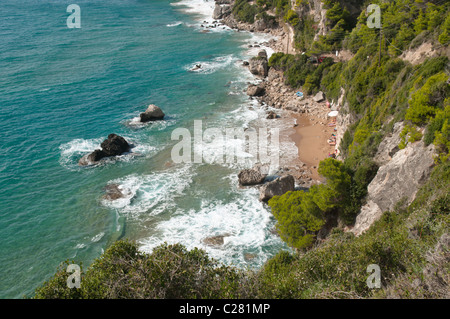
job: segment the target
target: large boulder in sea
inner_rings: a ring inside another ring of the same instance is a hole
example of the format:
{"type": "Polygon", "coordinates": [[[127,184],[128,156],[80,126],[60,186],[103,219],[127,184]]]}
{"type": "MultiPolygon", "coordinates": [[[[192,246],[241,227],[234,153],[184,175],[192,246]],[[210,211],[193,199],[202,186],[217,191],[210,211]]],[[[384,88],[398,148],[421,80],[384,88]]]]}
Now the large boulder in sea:
{"type": "Polygon", "coordinates": [[[274,196],[280,196],[290,191],[295,191],[295,178],[291,175],[287,175],[277,178],[274,180],[263,185],[260,189],[260,195],[259,200],[266,202],[274,196]]]}
{"type": "Polygon", "coordinates": [[[121,136],[114,134],[110,134],[107,139],[102,142],[101,144],[102,152],[106,154],[106,156],[117,156],[129,151],[130,147],[130,146],[126,140],[121,136]]]}
{"type": "Polygon", "coordinates": [[[106,140],[101,143],[101,149],[96,149],[91,153],[82,157],[79,161],[79,165],[85,166],[94,164],[106,157],[116,156],[120,155],[129,151],[131,147],[127,141],[122,137],[118,135],[114,134],[110,134],[106,140]]]}
{"type": "Polygon", "coordinates": [[[259,170],[253,169],[244,169],[238,174],[239,184],[243,186],[247,186],[260,184],[263,183],[264,179],[265,179],[265,175],[261,174],[259,170]]]}
{"type": "Polygon", "coordinates": [[[165,115],[164,112],[157,106],[152,104],[150,105],[149,105],[146,111],[140,114],[140,121],[142,122],[146,122],[158,120],[162,120],[163,119],[165,115]]]}

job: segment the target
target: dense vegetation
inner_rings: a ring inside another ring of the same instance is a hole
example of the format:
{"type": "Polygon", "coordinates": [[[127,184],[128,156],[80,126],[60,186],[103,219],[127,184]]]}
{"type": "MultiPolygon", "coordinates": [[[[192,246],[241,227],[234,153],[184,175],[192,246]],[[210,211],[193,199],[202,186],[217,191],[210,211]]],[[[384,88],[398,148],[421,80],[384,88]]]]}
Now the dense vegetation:
{"type": "Polygon", "coordinates": [[[296,55],[277,53],[270,58],[269,66],[284,72],[286,83],[311,95],[322,89],[330,101],[343,98],[345,105],[341,110],[352,115],[354,122],[345,133],[340,147],[342,159],[326,159],[320,163],[319,172],[326,179],[326,183],[313,186],[307,191],[296,191],[272,198],[268,203],[277,221],[276,227],[280,236],[296,253],[280,252],[257,271],[246,271],[222,265],[211,259],[201,250],[187,251],[182,245],[163,245],[150,254],[140,253],[134,243],[118,242],[111,247],[83,273],[81,289],[67,289],[65,265],[46,283],[36,291],[36,298],[347,298],[380,297],[423,298],[448,297],[449,269],[448,261],[450,194],[450,112],[449,59],[444,55],[430,58],[414,66],[400,56],[407,50],[414,50],[427,41],[437,50],[448,47],[450,40],[450,3],[446,1],[416,1],[412,0],[370,1],[381,6],[383,31],[367,28],[366,3],[360,6],[360,16],[351,15],[344,1],[325,0],[328,33],[315,39],[317,25],[304,9],[312,6],[312,1],[297,0],[297,8],[291,8],[288,0],[258,0],[252,4],[245,0],[235,0],[233,11],[239,20],[252,23],[257,19],[272,19],[274,14],[279,20],[292,25],[296,33],[296,47],[305,53],[296,55]],[[387,212],[365,233],[358,237],[344,231],[345,226],[353,224],[367,194],[367,186],[379,170],[373,159],[380,143],[398,121],[405,121],[399,148],[422,139],[426,145],[434,144],[436,149],[436,165],[428,182],[422,187],[411,205],[404,207],[400,204],[391,212],[387,212]],[[367,268],[371,264],[378,264],[382,270],[382,290],[372,290],[366,286],[367,268]],[[331,50],[346,50],[354,54],[352,59],[341,63],[327,57],[319,64],[312,57],[331,50]]]}

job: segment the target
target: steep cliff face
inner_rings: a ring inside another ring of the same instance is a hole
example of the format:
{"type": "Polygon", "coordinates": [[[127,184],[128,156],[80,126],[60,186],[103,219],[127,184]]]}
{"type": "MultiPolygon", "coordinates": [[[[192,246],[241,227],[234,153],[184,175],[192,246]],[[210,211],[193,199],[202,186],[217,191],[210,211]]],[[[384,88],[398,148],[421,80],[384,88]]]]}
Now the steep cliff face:
{"type": "MultiPolygon", "coordinates": [[[[352,231],[356,235],[360,235],[365,231],[377,220],[382,216],[383,212],[392,211],[399,201],[405,201],[404,204],[408,205],[413,201],[420,186],[424,184],[429,177],[434,164],[434,159],[435,149],[433,145],[425,146],[422,140],[408,145],[405,149],[397,151],[390,161],[380,167],[375,177],[369,185],[368,190],[367,203],[362,207],[352,231]]],[[[387,152],[392,152],[392,148],[384,147],[387,145],[393,145],[391,140],[397,138],[395,133],[393,137],[387,137],[379,149],[380,153],[387,152]]]]}

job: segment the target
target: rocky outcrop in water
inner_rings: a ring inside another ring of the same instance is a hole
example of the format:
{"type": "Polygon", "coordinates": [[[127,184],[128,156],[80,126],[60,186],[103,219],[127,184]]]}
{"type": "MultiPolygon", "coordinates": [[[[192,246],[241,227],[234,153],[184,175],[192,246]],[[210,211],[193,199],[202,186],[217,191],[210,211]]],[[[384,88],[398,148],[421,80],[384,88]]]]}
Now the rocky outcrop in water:
{"type": "Polygon", "coordinates": [[[290,175],[288,175],[277,178],[274,180],[263,185],[260,189],[260,195],[259,199],[266,202],[274,196],[281,196],[287,192],[295,190],[295,182],[294,177],[290,175]]]}
{"type": "Polygon", "coordinates": [[[91,165],[95,164],[104,158],[109,157],[121,155],[129,151],[131,147],[129,143],[122,137],[118,135],[114,134],[110,134],[106,140],[101,143],[101,149],[95,150],[91,153],[82,157],[79,161],[79,165],[85,166],[87,165],[91,165]]]}
{"type": "Polygon", "coordinates": [[[202,240],[205,245],[216,247],[218,246],[222,246],[224,243],[224,238],[230,236],[230,234],[226,233],[227,234],[219,235],[215,236],[207,237],[202,240]]]}
{"type": "Polygon", "coordinates": [[[239,184],[242,186],[247,186],[260,184],[264,182],[265,177],[266,176],[262,174],[256,169],[244,169],[238,174],[239,184]]]}
{"type": "Polygon", "coordinates": [[[124,195],[118,184],[109,184],[104,187],[105,193],[103,196],[103,199],[112,201],[125,197],[125,193],[124,195]]]}
{"type": "Polygon", "coordinates": [[[164,112],[157,106],[152,104],[150,105],[149,105],[146,111],[140,114],[140,121],[142,122],[146,122],[158,120],[162,120],[163,119],[165,115],[164,112]]]}
{"type": "Polygon", "coordinates": [[[392,211],[397,203],[404,200],[404,205],[409,205],[414,199],[419,188],[428,178],[434,165],[434,146],[432,145],[425,147],[424,143],[421,141],[409,145],[405,148],[396,152],[392,159],[384,165],[380,167],[375,177],[369,185],[368,190],[367,204],[362,207],[352,231],[355,235],[359,235],[368,229],[374,222],[380,218],[385,211],[392,211]]]}

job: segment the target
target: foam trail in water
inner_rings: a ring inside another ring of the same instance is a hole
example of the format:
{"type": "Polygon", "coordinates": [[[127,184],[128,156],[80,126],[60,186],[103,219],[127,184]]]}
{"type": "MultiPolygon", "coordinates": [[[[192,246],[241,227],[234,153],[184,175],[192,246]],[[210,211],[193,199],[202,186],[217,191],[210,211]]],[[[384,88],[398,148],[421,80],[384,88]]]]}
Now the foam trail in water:
{"type": "Polygon", "coordinates": [[[198,61],[192,64],[185,66],[185,70],[192,72],[203,74],[210,74],[215,72],[219,70],[222,70],[226,68],[231,65],[234,60],[234,56],[232,55],[227,55],[223,56],[217,57],[212,60],[208,61],[198,61]]]}
{"type": "Polygon", "coordinates": [[[218,201],[204,202],[199,211],[191,210],[187,212],[178,211],[177,215],[166,221],[160,223],[157,227],[161,235],[148,238],[141,241],[141,250],[150,252],[157,246],[165,242],[170,243],[183,243],[189,250],[198,247],[204,249],[210,256],[227,264],[234,264],[240,266],[250,265],[259,266],[269,257],[266,251],[285,247],[271,232],[274,222],[270,214],[259,201],[255,200],[256,189],[240,191],[239,198],[229,203],[218,201]],[[223,238],[223,244],[211,244],[207,238],[223,238]]]}
{"type": "Polygon", "coordinates": [[[179,21],[174,23],[170,24],[165,25],[168,27],[175,27],[180,25],[184,23],[179,21]]]}
{"type": "Polygon", "coordinates": [[[186,165],[178,169],[144,175],[133,174],[119,179],[110,181],[108,184],[115,184],[124,196],[115,200],[102,199],[102,205],[117,209],[119,213],[133,216],[148,212],[152,215],[156,215],[166,210],[175,206],[174,199],[179,196],[183,195],[184,190],[192,183],[192,174],[190,165],[186,165]]]}

